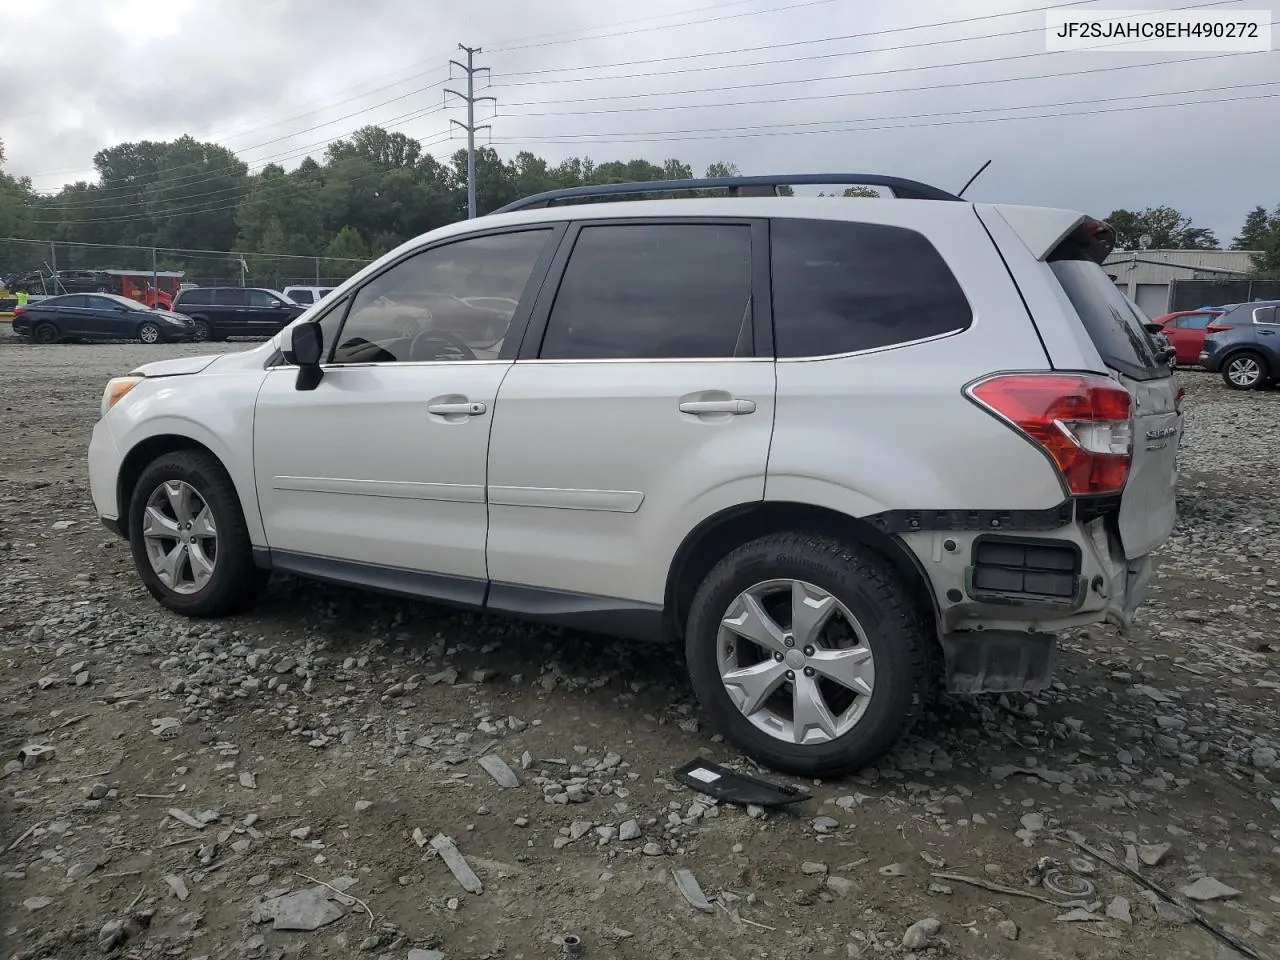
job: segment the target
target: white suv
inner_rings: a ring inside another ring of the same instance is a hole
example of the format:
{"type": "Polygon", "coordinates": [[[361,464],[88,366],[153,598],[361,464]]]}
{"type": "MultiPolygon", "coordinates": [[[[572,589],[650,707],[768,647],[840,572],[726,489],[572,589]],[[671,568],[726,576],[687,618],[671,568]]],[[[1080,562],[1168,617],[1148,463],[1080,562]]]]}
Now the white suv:
{"type": "Polygon", "coordinates": [[[734,745],[777,770],[829,776],[873,762],[906,730],[939,679],[953,692],[1035,690],[1049,682],[1056,629],[1106,620],[1126,627],[1145,592],[1153,552],[1173,529],[1181,396],[1142,316],[1100,268],[1114,236],[1106,224],[1067,210],[969,203],[933,188],[889,177],[824,175],[617,185],[544,194],[416,238],[364,269],[258,350],[152,363],[108,384],[89,451],[92,493],[101,518],[129,540],[140,577],[162,605],[191,616],[220,616],[251,605],[271,570],[615,634],[683,640],[693,686],[707,714],[734,745]],[[762,187],[814,182],[873,183],[894,194],[881,200],[759,196],[762,187]],[[732,185],[731,196],[576,204],[564,201],[732,185]]]}

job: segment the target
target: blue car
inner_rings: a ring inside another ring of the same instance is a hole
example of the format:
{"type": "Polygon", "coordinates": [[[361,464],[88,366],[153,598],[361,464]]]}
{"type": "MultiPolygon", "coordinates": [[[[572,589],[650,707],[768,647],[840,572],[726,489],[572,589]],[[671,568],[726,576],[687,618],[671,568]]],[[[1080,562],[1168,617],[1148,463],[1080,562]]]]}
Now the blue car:
{"type": "Polygon", "coordinates": [[[1239,390],[1261,389],[1271,383],[1280,373],[1280,301],[1260,301],[1237,305],[1207,326],[1203,349],[1199,358],[1200,365],[1210,372],[1220,372],[1227,386],[1239,390]]]}
{"type": "Polygon", "coordinates": [[[128,298],[112,294],[80,293],[45,298],[15,309],[12,324],[13,333],[40,343],[53,343],[65,340],[134,340],[149,344],[162,342],[189,341],[195,338],[196,326],[192,319],[181,314],[151,308],[128,298]]]}

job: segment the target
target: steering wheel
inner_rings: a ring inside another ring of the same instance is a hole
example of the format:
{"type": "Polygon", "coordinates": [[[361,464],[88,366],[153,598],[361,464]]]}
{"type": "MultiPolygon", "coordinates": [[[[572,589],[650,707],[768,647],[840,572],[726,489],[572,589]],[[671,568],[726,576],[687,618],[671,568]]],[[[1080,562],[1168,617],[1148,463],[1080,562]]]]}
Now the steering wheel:
{"type": "Polygon", "coordinates": [[[409,361],[444,360],[474,360],[478,359],[473,350],[460,338],[448,332],[436,330],[427,330],[416,335],[409,346],[409,361]],[[419,355],[430,351],[430,356],[419,355]]]}

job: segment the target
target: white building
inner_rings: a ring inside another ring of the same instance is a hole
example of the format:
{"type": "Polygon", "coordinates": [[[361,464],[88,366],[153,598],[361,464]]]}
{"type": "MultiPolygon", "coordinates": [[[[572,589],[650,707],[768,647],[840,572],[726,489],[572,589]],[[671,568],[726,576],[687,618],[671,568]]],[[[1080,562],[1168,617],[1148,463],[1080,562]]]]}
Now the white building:
{"type": "Polygon", "coordinates": [[[1169,312],[1171,282],[1175,280],[1213,280],[1244,279],[1252,272],[1253,251],[1148,249],[1132,251],[1115,251],[1104,263],[1104,268],[1120,288],[1152,318],[1169,312]]]}

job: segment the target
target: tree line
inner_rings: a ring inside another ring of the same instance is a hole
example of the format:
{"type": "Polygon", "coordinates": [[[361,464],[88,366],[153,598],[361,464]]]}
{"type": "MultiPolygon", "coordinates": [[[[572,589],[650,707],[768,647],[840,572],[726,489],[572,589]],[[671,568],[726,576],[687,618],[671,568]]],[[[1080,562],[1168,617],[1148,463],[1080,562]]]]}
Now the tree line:
{"type": "MultiPolygon", "coordinates": [[[[409,238],[466,217],[466,153],[461,149],[443,162],[424,150],[417,139],[368,125],[348,137],[331,142],[319,160],[309,156],[291,171],[272,163],[255,172],[230,149],[184,136],[168,142],[144,141],[123,143],[100,150],[92,159],[98,181],[69,183],[53,194],[36,194],[29,179],[5,175],[0,143],[0,236],[127,247],[212,250],[240,254],[250,261],[267,254],[336,258],[325,270],[344,275],[409,238]]],[[[476,157],[478,213],[484,214],[518,198],[551,189],[620,182],[691,178],[693,167],[678,159],[595,162],[588,157],[569,159],[554,165],[526,150],[505,161],[490,147],[479,148],[476,157]]],[[[1220,249],[1219,238],[1170,206],[1133,211],[1118,208],[1109,215],[1120,249],[1139,249],[1143,236],[1154,249],[1220,249]]],[[[1230,248],[1260,251],[1255,264],[1258,276],[1280,277],[1280,206],[1271,211],[1260,205],[1250,212],[1230,248]]],[[[0,275],[37,266],[41,251],[0,245],[0,275]]],[[[91,266],[143,268],[139,251],[105,249],[91,266]]],[[[738,175],[733,163],[718,162],[705,169],[706,177],[738,175]]],[[[187,267],[181,254],[165,254],[163,267],[187,267]]],[[[860,196],[875,192],[855,187],[831,196],[860,196]]]]}

